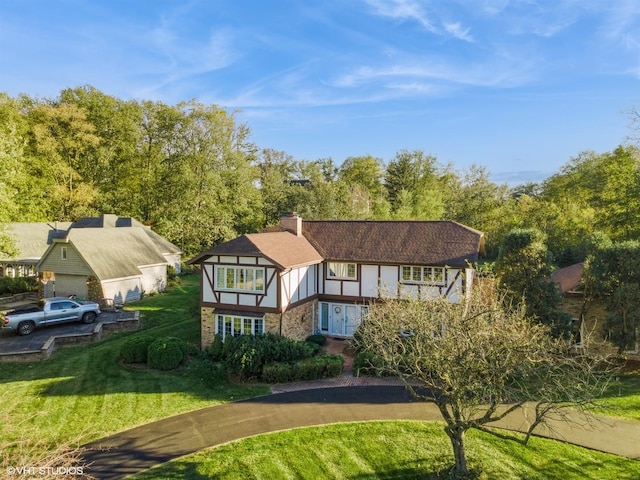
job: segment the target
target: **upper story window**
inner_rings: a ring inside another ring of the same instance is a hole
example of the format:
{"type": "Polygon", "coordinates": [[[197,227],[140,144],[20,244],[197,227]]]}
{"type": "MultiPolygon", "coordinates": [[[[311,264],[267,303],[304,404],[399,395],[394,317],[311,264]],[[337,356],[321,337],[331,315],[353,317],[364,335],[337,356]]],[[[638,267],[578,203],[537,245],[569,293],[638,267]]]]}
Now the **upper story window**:
{"type": "Polygon", "coordinates": [[[445,271],[444,267],[411,266],[402,266],[402,279],[403,283],[426,284],[445,284],[445,271]]]}
{"type": "Polygon", "coordinates": [[[353,280],[357,279],[357,271],[355,263],[329,262],[328,261],[327,266],[327,274],[328,278],[344,279],[348,279],[353,280]]]}
{"type": "Polygon", "coordinates": [[[67,247],[61,247],[61,259],[63,260],[67,260],[67,247]]]}
{"type": "Polygon", "coordinates": [[[250,292],[263,293],[265,289],[264,282],[264,268],[245,267],[235,266],[216,266],[216,288],[219,290],[229,290],[250,292]]]}

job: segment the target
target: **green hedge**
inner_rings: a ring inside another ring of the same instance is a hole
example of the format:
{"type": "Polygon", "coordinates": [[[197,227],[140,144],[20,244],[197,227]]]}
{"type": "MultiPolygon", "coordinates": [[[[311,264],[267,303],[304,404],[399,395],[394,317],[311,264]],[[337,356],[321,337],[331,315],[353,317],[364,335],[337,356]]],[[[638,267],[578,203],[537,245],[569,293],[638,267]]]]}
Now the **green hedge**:
{"type": "Polygon", "coordinates": [[[301,381],[335,377],[340,375],[343,371],[344,359],[341,355],[322,355],[298,361],[294,363],[288,363],[278,362],[265,365],[262,372],[261,379],[268,383],[285,383],[293,381],[301,381]]]}
{"type": "Polygon", "coordinates": [[[318,350],[319,346],[306,342],[301,342],[277,335],[270,334],[256,336],[244,335],[236,337],[226,336],[223,348],[222,358],[231,373],[243,379],[256,379],[260,378],[265,365],[278,362],[291,363],[314,356],[318,350]]]}
{"type": "Polygon", "coordinates": [[[126,340],[122,345],[120,349],[120,358],[126,363],[147,363],[147,358],[149,345],[154,342],[155,338],[148,335],[137,335],[126,340]]]}

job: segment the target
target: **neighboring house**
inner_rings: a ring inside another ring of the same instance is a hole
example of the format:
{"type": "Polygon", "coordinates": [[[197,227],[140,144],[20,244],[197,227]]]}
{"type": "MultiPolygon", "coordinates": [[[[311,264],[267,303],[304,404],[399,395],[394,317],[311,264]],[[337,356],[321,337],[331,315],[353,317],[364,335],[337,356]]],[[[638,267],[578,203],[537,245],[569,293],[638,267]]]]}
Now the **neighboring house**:
{"type": "Polygon", "coordinates": [[[168,264],[180,273],[181,257],[180,249],[135,219],[113,215],[103,215],[99,217],[87,217],[73,223],[16,223],[8,225],[7,232],[13,236],[19,254],[15,259],[0,259],[0,266],[4,275],[15,276],[38,276],[44,287],[44,296],[65,296],[74,295],[84,298],[111,298],[116,303],[124,303],[139,299],[143,294],[165,290],[168,264]]]}
{"type": "Polygon", "coordinates": [[[175,269],[176,273],[180,273],[181,269],[181,250],[176,246],[155,232],[149,227],[130,217],[121,217],[111,214],[106,214],[99,217],[86,217],[70,225],[70,228],[142,228],[153,244],[156,250],[163,255],[168,265],[175,269]]]}
{"type": "Polygon", "coordinates": [[[0,277],[37,277],[37,271],[36,266],[49,246],[52,242],[55,236],[63,234],[70,226],[71,222],[63,223],[56,222],[54,223],[12,223],[7,225],[6,234],[12,238],[18,253],[15,257],[10,257],[0,254],[0,277]]]}
{"type": "Polygon", "coordinates": [[[128,218],[121,218],[114,215],[104,215],[96,218],[86,218],[74,223],[61,238],[55,238],[36,266],[43,280],[54,280],[55,290],[47,292],[52,295],[63,296],[75,295],[81,297],[94,299],[101,298],[112,298],[117,305],[138,300],[145,294],[164,291],[167,280],[167,265],[173,265],[179,272],[180,258],[179,249],[135,220],[128,218]]]}
{"type": "Polygon", "coordinates": [[[564,295],[571,292],[577,292],[581,286],[581,280],[584,267],[584,263],[580,262],[554,271],[551,276],[551,280],[558,285],[560,292],[564,295]]]}
{"type": "Polygon", "coordinates": [[[223,336],[272,332],[300,340],[315,332],[340,337],[348,337],[353,335],[371,301],[382,296],[430,298],[443,296],[456,303],[471,290],[474,274],[473,266],[484,251],[483,233],[455,222],[445,221],[303,221],[297,214],[282,218],[280,227],[260,233],[244,235],[203,252],[189,261],[201,268],[201,316],[202,348],[208,348],[216,334],[223,336]]]}

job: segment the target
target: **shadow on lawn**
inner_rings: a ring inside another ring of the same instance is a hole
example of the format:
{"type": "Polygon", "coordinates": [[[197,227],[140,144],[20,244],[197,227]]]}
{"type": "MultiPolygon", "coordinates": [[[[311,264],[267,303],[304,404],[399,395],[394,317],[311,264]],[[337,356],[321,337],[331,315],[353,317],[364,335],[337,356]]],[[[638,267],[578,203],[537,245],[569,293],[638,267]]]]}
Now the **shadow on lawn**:
{"type": "Polygon", "coordinates": [[[214,372],[206,362],[192,360],[186,365],[174,370],[164,372],[143,367],[139,369],[126,367],[120,364],[100,366],[96,365],[89,371],[77,376],[61,376],[57,379],[52,375],[44,375],[32,378],[51,378],[52,380],[38,387],[37,396],[100,396],[125,393],[140,394],[183,393],[197,399],[215,401],[227,401],[234,398],[239,399],[267,393],[269,388],[263,384],[235,384],[227,381],[214,372]]]}

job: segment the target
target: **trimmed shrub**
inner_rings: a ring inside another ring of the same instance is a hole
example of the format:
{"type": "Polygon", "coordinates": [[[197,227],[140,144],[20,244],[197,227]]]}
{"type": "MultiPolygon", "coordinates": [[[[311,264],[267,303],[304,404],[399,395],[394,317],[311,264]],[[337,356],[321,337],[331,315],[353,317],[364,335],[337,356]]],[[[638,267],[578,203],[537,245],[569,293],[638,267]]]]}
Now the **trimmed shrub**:
{"type": "Polygon", "coordinates": [[[344,367],[344,357],[340,355],[326,355],[323,357],[325,360],[325,367],[324,374],[326,378],[336,377],[342,374],[344,367]]]}
{"type": "Polygon", "coordinates": [[[278,362],[265,365],[262,372],[262,380],[268,383],[284,383],[292,381],[294,372],[291,364],[278,362]]]}
{"type": "Polygon", "coordinates": [[[165,371],[177,368],[183,360],[186,347],[182,341],[173,337],[169,337],[156,340],[148,346],[147,364],[152,368],[165,371]]]}
{"type": "Polygon", "coordinates": [[[310,343],[297,341],[273,334],[267,334],[259,336],[244,335],[236,337],[226,337],[223,349],[223,360],[227,365],[231,373],[244,379],[259,378],[265,365],[278,362],[285,363],[290,363],[314,356],[319,346],[310,343]]]}
{"type": "Polygon", "coordinates": [[[185,359],[187,358],[189,351],[189,345],[183,340],[177,337],[163,337],[162,340],[169,343],[175,343],[180,349],[185,359]]]}
{"type": "Polygon", "coordinates": [[[147,363],[147,354],[149,345],[154,342],[155,338],[148,335],[137,335],[126,340],[122,345],[120,349],[120,358],[126,363],[147,363]]]}
{"type": "Polygon", "coordinates": [[[319,334],[314,334],[307,337],[305,341],[308,342],[314,343],[320,346],[324,345],[327,341],[327,337],[323,335],[319,334]]]}
{"type": "Polygon", "coordinates": [[[305,341],[304,343],[306,343],[310,348],[310,352],[312,352],[311,356],[317,355],[320,350],[321,347],[317,343],[305,341]]]}
{"type": "Polygon", "coordinates": [[[224,345],[221,334],[216,334],[212,343],[209,349],[209,354],[210,358],[214,361],[219,361],[223,359],[224,351],[224,345]]]}
{"type": "Polygon", "coordinates": [[[356,376],[363,375],[377,376],[381,375],[380,370],[383,366],[383,362],[381,358],[368,351],[361,351],[355,357],[353,366],[356,376]]]}
{"type": "Polygon", "coordinates": [[[323,355],[302,360],[290,366],[291,372],[290,379],[298,381],[307,380],[313,380],[338,376],[343,372],[344,358],[340,355],[323,355]]]}

